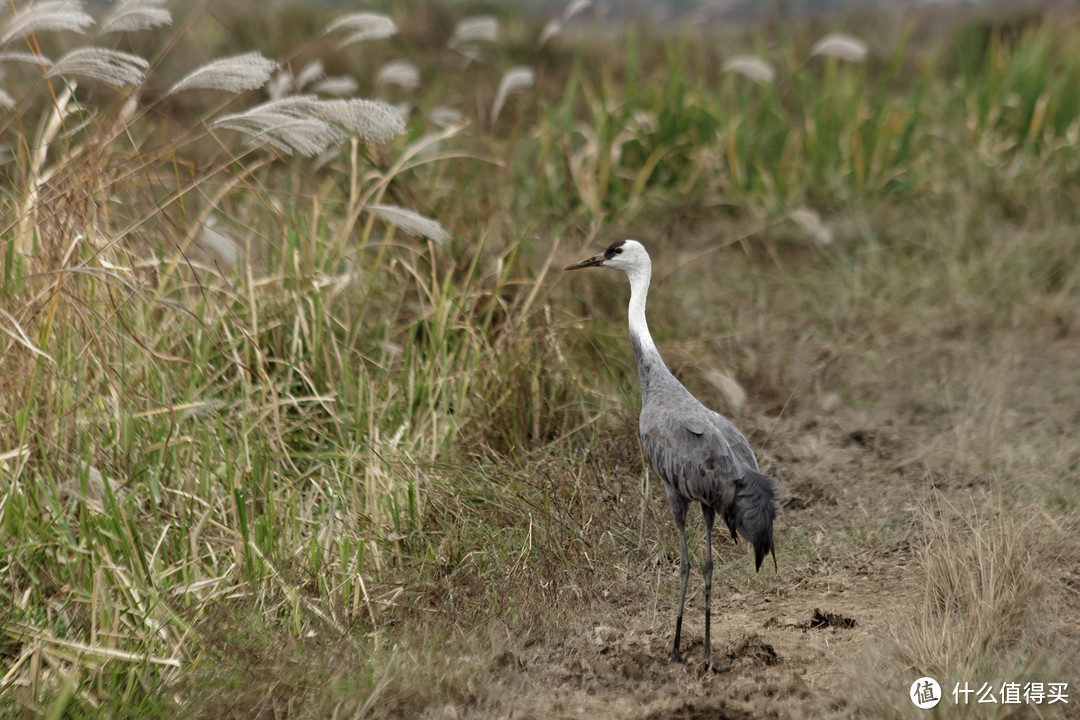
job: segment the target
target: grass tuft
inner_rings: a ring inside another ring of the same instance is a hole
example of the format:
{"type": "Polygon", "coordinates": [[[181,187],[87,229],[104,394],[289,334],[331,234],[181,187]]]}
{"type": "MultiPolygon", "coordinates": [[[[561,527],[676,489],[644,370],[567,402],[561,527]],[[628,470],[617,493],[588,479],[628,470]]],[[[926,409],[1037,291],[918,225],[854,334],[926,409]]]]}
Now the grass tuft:
{"type": "Polygon", "coordinates": [[[918,518],[923,537],[915,569],[923,584],[907,615],[896,625],[881,673],[896,680],[870,689],[869,695],[878,701],[877,710],[885,717],[916,717],[925,712],[914,705],[895,701],[916,678],[928,676],[938,680],[943,691],[942,705],[963,716],[991,717],[1038,716],[1038,707],[1029,703],[988,705],[962,693],[965,687],[976,691],[988,684],[998,698],[1005,683],[1015,683],[1022,687],[1030,683],[1067,682],[1071,671],[1064,659],[1070,656],[1072,640],[1062,635],[1058,620],[1062,599],[1056,590],[1054,562],[1057,537],[1045,530],[1051,518],[1039,512],[1007,512],[1001,505],[988,512],[954,507],[941,499],[936,504],[923,507],[918,518]]]}

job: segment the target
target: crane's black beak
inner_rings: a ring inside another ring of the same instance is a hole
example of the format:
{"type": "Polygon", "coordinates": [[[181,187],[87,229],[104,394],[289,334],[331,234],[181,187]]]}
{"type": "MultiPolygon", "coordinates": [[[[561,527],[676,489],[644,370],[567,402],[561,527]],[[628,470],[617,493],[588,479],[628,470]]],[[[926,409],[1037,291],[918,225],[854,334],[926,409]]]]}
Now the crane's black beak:
{"type": "Polygon", "coordinates": [[[566,267],[564,271],[574,270],[602,265],[606,259],[605,254],[600,254],[566,267]]]}

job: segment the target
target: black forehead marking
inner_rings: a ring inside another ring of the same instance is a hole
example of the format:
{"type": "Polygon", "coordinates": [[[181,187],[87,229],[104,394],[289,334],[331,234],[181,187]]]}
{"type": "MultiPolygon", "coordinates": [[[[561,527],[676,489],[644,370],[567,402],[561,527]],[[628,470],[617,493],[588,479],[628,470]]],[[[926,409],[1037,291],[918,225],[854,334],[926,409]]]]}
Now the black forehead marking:
{"type": "Polygon", "coordinates": [[[618,241],[613,243],[606,249],[604,253],[604,257],[609,259],[616,254],[616,250],[624,245],[626,241],[618,241]]]}

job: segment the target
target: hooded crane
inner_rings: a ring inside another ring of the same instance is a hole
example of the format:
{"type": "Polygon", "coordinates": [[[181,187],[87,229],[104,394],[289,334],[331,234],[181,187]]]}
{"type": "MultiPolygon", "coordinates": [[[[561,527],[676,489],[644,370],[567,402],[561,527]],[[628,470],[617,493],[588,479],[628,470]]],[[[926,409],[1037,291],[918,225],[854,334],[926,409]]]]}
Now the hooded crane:
{"type": "Polygon", "coordinates": [[[639,427],[642,446],[653,470],[661,478],[678,530],[681,556],[679,604],[671,662],[682,662],[680,639],[685,599],[690,568],[685,531],[687,507],[693,502],[700,503],[705,521],[706,556],[702,570],[705,584],[705,665],[711,668],[710,618],[713,559],[711,537],[715,516],[720,514],[736,543],[740,535],[754,547],[756,570],[770,552],[776,565],[772,525],[777,512],[775,479],[760,472],[755,455],[744,436],[728,419],[702,405],[667,369],[652,339],[646,323],[645,306],[651,275],[651,260],[643,245],[631,239],[612,243],[605,252],[565,268],[571,270],[597,266],[622,270],[630,280],[629,329],[638,369],[642,400],[639,427]]]}

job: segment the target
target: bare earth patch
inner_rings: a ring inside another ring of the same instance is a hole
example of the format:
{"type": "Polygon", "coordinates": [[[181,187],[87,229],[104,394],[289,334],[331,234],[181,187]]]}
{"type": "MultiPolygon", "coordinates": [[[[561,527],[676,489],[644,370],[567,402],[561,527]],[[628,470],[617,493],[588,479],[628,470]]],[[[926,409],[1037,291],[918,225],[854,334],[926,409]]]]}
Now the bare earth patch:
{"type": "MultiPolygon", "coordinates": [[[[553,641],[515,653],[507,663],[515,669],[504,679],[494,704],[476,717],[746,718],[755,717],[819,717],[850,705],[852,675],[860,654],[874,638],[886,634],[889,623],[911,605],[904,589],[902,566],[894,562],[872,574],[854,575],[844,587],[796,592],[742,593],[730,591],[714,596],[713,655],[728,670],[706,673],[701,665],[703,629],[700,591],[684,621],[686,665],[668,664],[675,606],[670,596],[664,596],[654,613],[650,588],[642,592],[642,601],[623,608],[597,607],[592,615],[584,614],[573,627],[564,628],[553,641]]],[[[619,592],[632,593],[640,584],[624,583],[619,592]]]]}

